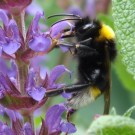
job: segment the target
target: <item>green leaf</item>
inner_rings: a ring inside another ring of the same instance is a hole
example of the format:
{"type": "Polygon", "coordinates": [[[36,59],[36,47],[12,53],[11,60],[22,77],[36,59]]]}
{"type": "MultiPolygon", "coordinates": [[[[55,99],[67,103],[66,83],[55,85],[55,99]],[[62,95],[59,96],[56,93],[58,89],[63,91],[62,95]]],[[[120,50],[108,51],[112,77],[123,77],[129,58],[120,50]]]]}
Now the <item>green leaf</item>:
{"type": "Polygon", "coordinates": [[[125,112],[123,116],[130,117],[133,111],[135,111],[135,106],[132,107],[125,112]]]}
{"type": "Polygon", "coordinates": [[[118,42],[121,46],[121,50],[123,57],[123,61],[127,67],[128,72],[135,76],[135,19],[134,21],[135,15],[135,0],[113,0],[113,10],[114,26],[116,31],[116,35],[118,40],[118,42]]]}
{"type": "Polygon", "coordinates": [[[126,66],[122,64],[122,60],[121,62],[122,58],[120,55],[119,55],[114,63],[113,69],[114,68],[117,75],[120,80],[125,88],[128,90],[135,91],[135,82],[132,75],[130,73],[126,72],[126,66]]]}
{"type": "Polygon", "coordinates": [[[135,122],[134,120],[127,117],[117,116],[101,116],[101,117],[95,120],[91,125],[86,135],[135,135],[135,122]]]}

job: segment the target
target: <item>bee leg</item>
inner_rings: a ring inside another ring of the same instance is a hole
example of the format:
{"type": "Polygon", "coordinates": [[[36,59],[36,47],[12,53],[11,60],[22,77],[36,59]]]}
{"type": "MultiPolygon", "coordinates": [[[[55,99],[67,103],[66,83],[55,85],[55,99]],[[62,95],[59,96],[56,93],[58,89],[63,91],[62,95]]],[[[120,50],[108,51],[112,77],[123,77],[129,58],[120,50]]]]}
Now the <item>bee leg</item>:
{"type": "Polygon", "coordinates": [[[109,114],[110,102],[110,94],[108,93],[104,93],[104,105],[105,103],[104,108],[104,115],[109,114]]]}
{"type": "Polygon", "coordinates": [[[66,38],[75,37],[75,34],[72,34],[68,35],[64,35],[60,38],[66,38]]]}
{"type": "Polygon", "coordinates": [[[91,36],[90,38],[89,38],[85,40],[83,40],[77,43],[83,44],[81,43],[84,43],[89,42],[89,44],[92,40],[91,36]]]}
{"type": "Polygon", "coordinates": [[[71,29],[67,28],[69,29],[64,29],[63,31],[64,33],[67,32],[71,31],[71,29]]]}
{"type": "Polygon", "coordinates": [[[76,110],[74,109],[70,109],[67,113],[66,118],[68,122],[70,122],[70,118],[72,114],[76,112],[76,110]]]}
{"type": "Polygon", "coordinates": [[[91,83],[86,83],[84,84],[73,84],[69,86],[64,86],[66,87],[51,90],[49,90],[46,92],[46,96],[49,97],[56,96],[64,92],[67,93],[77,92],[83,90],[83,89],[88,87],[90,84],[91,83]]]}
{"type": "Polygon", "coordinates": [[[78,56],[84,57],[89,56],[98,55],[98,51],[97,53],[96,49],[92,48],[82,44],[77,44],[76,46],[76,50],[75,51],[78,56]]]}

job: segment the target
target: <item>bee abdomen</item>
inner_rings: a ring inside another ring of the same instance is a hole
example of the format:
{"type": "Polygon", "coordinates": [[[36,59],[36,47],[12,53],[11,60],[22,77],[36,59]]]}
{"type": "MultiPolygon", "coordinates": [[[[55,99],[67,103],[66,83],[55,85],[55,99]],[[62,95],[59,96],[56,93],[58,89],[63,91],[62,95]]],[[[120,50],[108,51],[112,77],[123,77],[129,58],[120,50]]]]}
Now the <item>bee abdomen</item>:
{"type": "Polygon", "coordinates": [[[99,89],[95,87],[91,87],[89,88],[85,89],[87,90],[83,90],[80,92],[75,93],[72,98],[67,101],[67,106],[72,108],[77,109],[81,107],[85,106],[90,103],[94,101],[101,93],[99,89]]]}

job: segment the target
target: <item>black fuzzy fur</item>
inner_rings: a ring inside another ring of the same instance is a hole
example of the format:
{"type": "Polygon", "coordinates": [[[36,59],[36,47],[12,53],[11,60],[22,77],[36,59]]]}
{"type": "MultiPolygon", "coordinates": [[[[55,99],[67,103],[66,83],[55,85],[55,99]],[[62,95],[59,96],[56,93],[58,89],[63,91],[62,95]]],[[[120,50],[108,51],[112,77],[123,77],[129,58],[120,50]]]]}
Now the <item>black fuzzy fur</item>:
{"type": "Polygon", "coordinates": [[[90,41],[84,42],[83,45],[85,45],[91,48],[96,50],[97,51],[93,53],[92,51],[87,52],[86,50],[80,49],[81,48],[76,49],[76,54],[78,58],[79,63],[78,66],[79,83],[88,83],[90,82],[92,86],[94,86],[98,87],[101,91],[101,92],[105,92],[103,91],[107,89],[106,88],[108,82],[106,79],[107,74],[108,74],[106,69],[105,66],[106,57],[105,46],[107,46],[108,47],[109,61],[113,61],[115,58],[117,53],[116,48],[115,42],[113,39],[111,40],[96,41],[96,39],[99,35],[99,30],[100,30],[102,26],[99,21],[96,20],[92,21],[88,18],[84,18],[84,19],[75,23],[75,30],[77,41],[82,41],[87,39],[91,37],[93,39],[90,41]],[[83,29],[85,25],[89,24],[90,23],[92,24],[92,28],[85,29],[85,30],[83,29]],[[96,71],[99,71],[99,73],[96,73],[96,71]],[[94,76],[96,77],[93,77],[94,76]]]}
{"type": "Polygon", "coordinates": [[[99,31],[102,27],[101,23],[99,21],[95,20],[92,21],[87,17],[77,22],[76,21],[74,30],[75,36],[78,42],[83,41],[90,38],[92,39],[85,42],[75,49],[75,54],[77,55],[78,61],[78,82],[74,84],[60,88],[48,91],[46,94],[49,97],[58,95],[64,92],[69,93],[73,93],[73,96],[69,101],[78,96],[79,93],[85,93],[87,88],[91,87],[95,87],[94,86],[100,89],[101,93],[102,93],[109,88],[110,84],[109,79],[109,69],[107,69],[106,65],[106,56],[110,63],[111,62],[115,59],[117,53],[114,39],[98,41],[95,39],[99,37],[99,31]],[[87,24],[91,24],[91,27],[84,29],[84,28],[87,24]],[[105,48],[107,45],[107,55],[105,48]],[[109,57],[108,55],[109,53],[109,57]]]}

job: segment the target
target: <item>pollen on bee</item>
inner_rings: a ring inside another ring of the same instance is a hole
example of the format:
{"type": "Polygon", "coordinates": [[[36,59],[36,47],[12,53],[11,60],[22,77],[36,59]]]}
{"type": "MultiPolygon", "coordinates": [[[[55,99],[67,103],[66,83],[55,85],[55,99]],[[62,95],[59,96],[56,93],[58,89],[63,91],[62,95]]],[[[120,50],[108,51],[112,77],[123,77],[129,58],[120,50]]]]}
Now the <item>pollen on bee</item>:
{"type": "Polygon", "coordinates": [[[76,48],[79,48],[81,46],[78,44],[76,44],[76,48]]]}
{"type": "Polygon", "coordinates": [[[101,93],[101,91],[96,87],[91,87],[89,91],[90,96],[93,97],[94,97],[95,100],[101,93]]]}

